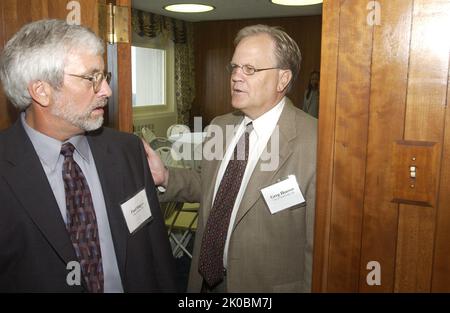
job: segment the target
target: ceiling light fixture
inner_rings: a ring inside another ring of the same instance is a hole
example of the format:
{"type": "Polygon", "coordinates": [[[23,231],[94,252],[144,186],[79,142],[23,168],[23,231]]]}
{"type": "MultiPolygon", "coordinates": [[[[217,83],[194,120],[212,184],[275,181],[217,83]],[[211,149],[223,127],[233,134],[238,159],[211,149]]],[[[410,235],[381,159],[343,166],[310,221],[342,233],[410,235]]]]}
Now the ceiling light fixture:
{"type": "Polygon", "coordinates": [[[165,10],[173,12],[186,13],[196,13],[207,12],[215,9],[214,7],[209,5],[195,4],[175,4],[171,5],[168,5],[164,7],[165,10]]]}
{"type": "Polygon", "coordinates": [[[323,2],[323,0],[271,0],[272,3],[280,5],[291,6],[302,6],[318,4],[323,2]]]}

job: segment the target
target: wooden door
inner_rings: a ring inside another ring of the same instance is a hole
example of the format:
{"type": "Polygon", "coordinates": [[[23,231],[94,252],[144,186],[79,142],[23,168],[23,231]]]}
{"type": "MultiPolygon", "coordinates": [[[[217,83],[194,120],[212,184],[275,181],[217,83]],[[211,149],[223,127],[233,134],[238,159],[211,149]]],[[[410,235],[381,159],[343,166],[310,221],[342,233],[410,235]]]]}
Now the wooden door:
{"type": "MultiPolygon", "coordinates": [[[[104,4],[114,2],[122,6],[131,7],[131,0],[119,0],[115,1],[95,0],[0,0],[0,14],[1,18],[0,29],[0,50],[2,50],[6,42],[24,25],[30,22],[45,18],[54,18],[63,19],[73,23],[79,23],[88,27],[104,38],[104,34],[100,34],[100,30],[106,30],[106,25],[99,25],[99,4],[104,4]]],[[[114,127],[122,130],[129,131],[132,129],[131,114],[127,114],[128,110],[131,110],[131,75],[129,70],[131,61],[131,57],[129,57],[130,44],[116,44],[118,59],[116,60],[118,70],[116,74],[118,83],[117,86],[121,86],[120,90],[115,91],[119,99],[116,103],[120,103],[109,115],[110,124],[114,127]]],[[[16,120],[18,113],[6,98],[2,89],[0,87],[0,130],[7,128],[16,120]]]]}
{"type": "Polygon", "coordinates": [[[319,149],[313,290],[325,292],[450,292],[450,149],[449,72],[450,38],[447,33],[450,28],[450,0],[388,0],[372,1],[350,0],[343,1],[325,0],[323,8],[323,22],[320,113],[319,122],[319,149]],[[379,279],[371,280],[377,274],[379,279]]]}

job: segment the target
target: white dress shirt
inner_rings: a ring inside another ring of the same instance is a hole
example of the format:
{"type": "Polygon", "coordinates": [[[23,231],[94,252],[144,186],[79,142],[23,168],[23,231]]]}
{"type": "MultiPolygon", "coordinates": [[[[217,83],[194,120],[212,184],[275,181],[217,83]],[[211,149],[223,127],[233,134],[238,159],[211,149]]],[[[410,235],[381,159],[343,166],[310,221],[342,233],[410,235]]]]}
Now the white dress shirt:
{"type": "Polygon", "coordinates": [[[244,175],[242,179],[241,186],[236,198],[236,200],[232,212],[224,249],[224,265],[227,269],[227,255],[230,238],[237,213],[248,183],[257,163],[269,140],[277,124],[285,104],[285,98],[283,98],[276,106],[253,121],[246,116],[237,128],[235,133],[226,151],[220,166],[215,184],[213,202],[227,166],[232,155],[235,147],[238,141],[244,132],[248,123],[253,122],[253,131],[250,133],[249,140],[250,147],[249,152],[249,158],[244,175]]]}

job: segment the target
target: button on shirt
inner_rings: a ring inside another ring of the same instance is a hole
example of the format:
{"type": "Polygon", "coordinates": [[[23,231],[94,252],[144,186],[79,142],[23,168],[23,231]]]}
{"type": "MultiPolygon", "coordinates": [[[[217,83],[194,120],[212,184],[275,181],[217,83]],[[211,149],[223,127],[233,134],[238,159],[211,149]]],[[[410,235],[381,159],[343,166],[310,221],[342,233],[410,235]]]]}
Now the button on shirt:
{"type": "Polygon", "coordinates": [[[227,255],[230,238],[238,210],[247,186],[258,161],[278,123],[280,116],[285,104],[285,98],[283,98],[276,106],[253,121],[246,116],[237,128],[236,132],[227,149],[219,169],[217,178],[215,183],[215,187],[213,201],[214,201],[216,194],[225,171],[237,142],[244,132],[247,124],[252,121],[253,125],[253,130],[250,134],[249,141],[250,148],[249,153],[249,158],[245,172],[242,180],[241,187],[236,199],[231,216],[224,251],[224,265],[227,269],[227,255]]]}
{"type": "MultiPolygon", "coordinates": [[[[73,136],[69,141],[75,146],[74,159],[81,169],[87,180],[91,193],[97,220],[101,250],[104,275],[104,292],[123,292],[122,284],[119,271],[105,204],[102,189],[93,157],[87,139],[84,135],[73,136]]],[[[62,176],[62,169],[64,158],[60,153],[62,143],[58,140],[47,136],[39,132],[28,126],[25,120],[25,113],[21,113],[21,118],[22,124],[36,151],[44,170],[51,188],[53,192],[65,224],[67,221],[66,204],[64,184],[62,176]]]]}

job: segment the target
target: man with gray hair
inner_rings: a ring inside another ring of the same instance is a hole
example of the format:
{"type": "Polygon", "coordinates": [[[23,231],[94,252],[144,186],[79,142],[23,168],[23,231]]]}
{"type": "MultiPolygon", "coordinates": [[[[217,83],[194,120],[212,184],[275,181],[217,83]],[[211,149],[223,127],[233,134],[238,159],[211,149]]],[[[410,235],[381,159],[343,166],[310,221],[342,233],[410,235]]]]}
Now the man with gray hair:
{"type": "Polygon", "coordinates": [[[0,59],[0,76],[6,95],[21,112],[20,117],[13,126],[0,133],[0,292],[147,292],[176,291],[174,276],[174,264],[162,216],[142,144],[137,137],[102,127],[105,106],[112,92],[109,86],[110,73],[104,71],[104,43],[93,32],[83,26],[71,25],[59,20],[42,20],[25,25],[6,45],[0,59]]]}
{"type": "Polygon", "coordinates": [[[209,127],[205,147],[209,146],[212,141],[227,137],[226,127],[231,126],[236,130],[224,141],[225,153],[221,160],[212,159],[204,153],[200,174],[192,170],[170,168],[166,169],[151,148],[145,145],[151,170],[156,184],[162,187],[161,201],[201,202],[190,274],[188,292],[309,292],[311,287],[314,212],[315,206],[316,141],[317,121],[295,107],[285,95],[292,85],[300,69],[301,53],[295,41],[279,28],[262,25],[255,25],[242,28],[236,36],[234,54],[229,65],[232,105],[238,111],[215,118],[209,127]],[[271,157],[277,158],[276,167],[265,167],[264,151],[271,143],[271,157]]]}

